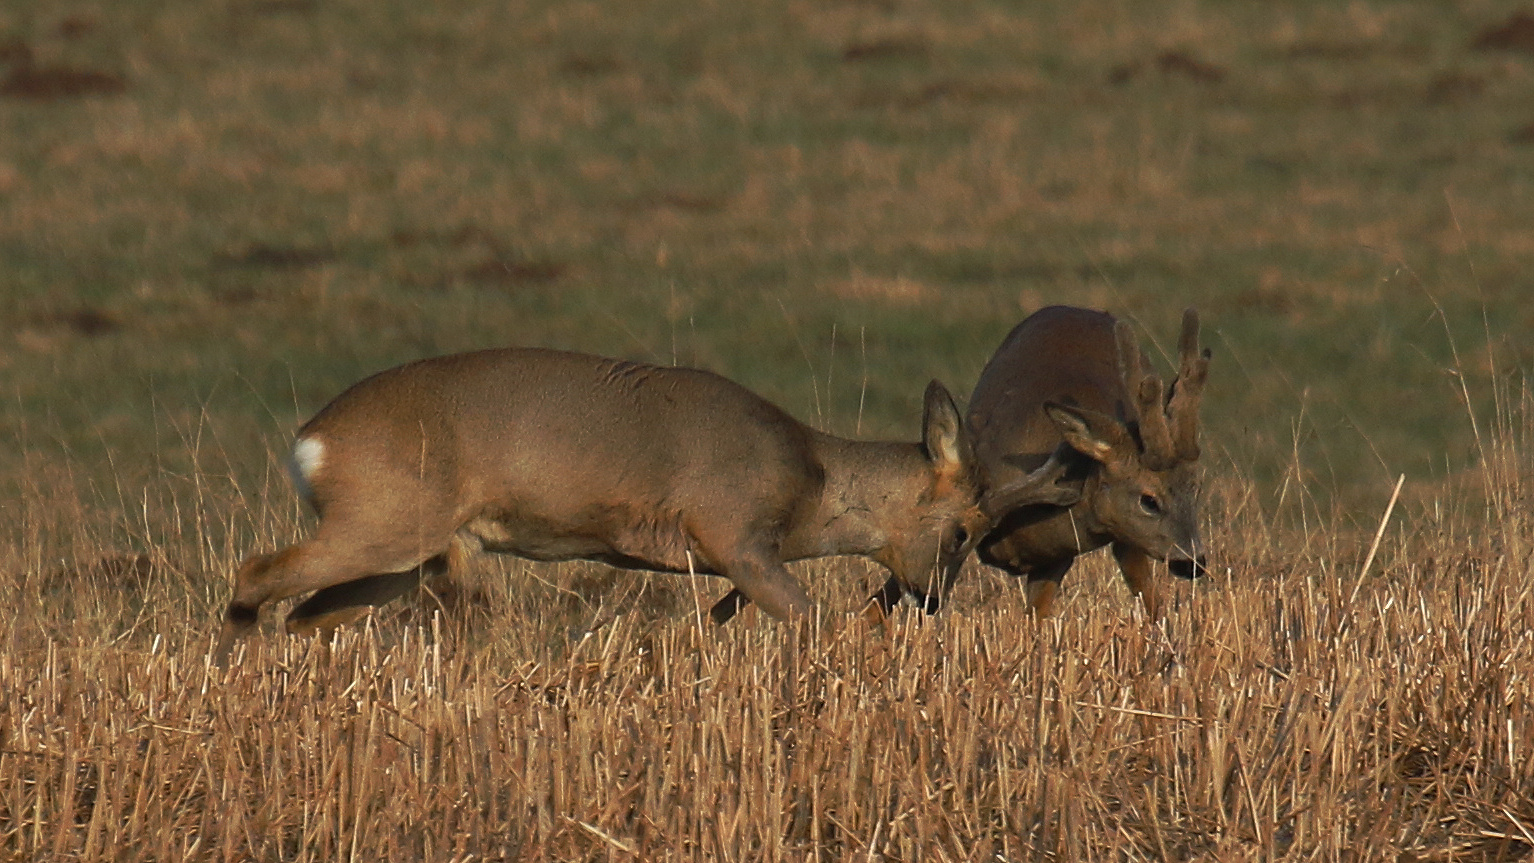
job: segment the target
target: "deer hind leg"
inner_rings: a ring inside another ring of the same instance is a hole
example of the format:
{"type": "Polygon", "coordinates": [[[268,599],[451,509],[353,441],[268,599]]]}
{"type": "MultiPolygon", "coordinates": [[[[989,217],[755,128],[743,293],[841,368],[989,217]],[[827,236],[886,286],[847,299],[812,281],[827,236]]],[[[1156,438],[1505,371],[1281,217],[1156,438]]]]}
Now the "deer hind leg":
{"type": "Polygon", "coordinates": [[[1132,594],[1143,602],[1147,613],[1153,619],[1159,618],[1161,611],[1160,602],[1156,592],[1153,577],[1152,558],[1139,549],[1124,543],[1114,542],[1112,546],[1112,553],[1120,568],[1122,575],[1132,594]]]}
{"type": "Polygon", "coordinates": [[[340,627],[354,623],[364,617],[374,608],[382,605],[418,587],[422,579],[421,570],[433,561],[429,561],[420,567],[404,572],[371,575],[320,590],[293,609],[287,616],[285,627],[289,634],[304,636],[329,633],[340,627]]]}
{"type": "MultiPolygon", "coordinates": [[[[235,577],[234,594],[227,608],[215,659],[222,665],[236,641],[250,632],[256,626],[262,606],[311,590],[321,590],[383,573],[405,573],[443,552],[448,545],[450,533],[439,542],[428,545],[422,542],[422,536],[408,534],[394,541],[361,543],[346,541],[339,530],[327,531],[323,522],[320,530],[313,538],[274,553],[253,555],[244,561],[235,577]]],[[[379,584],[359,589],[376,589],[390,583],[387,579],[379,584]]]]}
{"type": "Polygon", "coordinates": [[[467,553],[460,541],[454,541],[444,553],[433,556],[417,566],[405,571],[370,575],[321,589],[289,612],[285,625],[289,634],[306,635],[329,633],[338,627],[356,622],[373,610],[420,587],[440,593],[447,593],[453,589],[452,578],[454,572],[460,570],[467,553]]]}

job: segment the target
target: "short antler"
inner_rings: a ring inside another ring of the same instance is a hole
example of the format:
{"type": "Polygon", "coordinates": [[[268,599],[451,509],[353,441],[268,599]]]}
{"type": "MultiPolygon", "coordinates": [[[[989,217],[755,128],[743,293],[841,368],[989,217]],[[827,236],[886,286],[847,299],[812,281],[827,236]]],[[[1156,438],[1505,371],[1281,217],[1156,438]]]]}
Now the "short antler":
{"type": "Polygon", "coordinates": [[[1065,478],[1069,467],[1064,455],[1070,448],[1062,443],[1044,463],[1025,476],[1007,485],[989,490],[982,501],[982,508],[993,524],[1017,508],[1029,505],[1050,505],[1064,507],[1074,506],[1082,497],[1082,488],[1059,484],[1065,478]]]}
{"type": "Polygon", "coordinates": [[[1178,461],[1164,405],[1164,384],[1158,376],[1145,374],[1142,355],[1137,341],[1129,324],[1119,320],[1114,327],[1120,369],[1126,389],[1135,403],[1136,418],[1144,451],[1143,460],[1146,466],[1154,471],[1168,469],[1178,461]]]}
{"type": "Polygon", "coordinates": [[[1176,459],[1180,461],[1195,461],[1200,455],[1198,439],[1199,410],[1211,355],[1210,349],[1199,350],[1199,318],[1195,309],[1189,308],[1184,313],[1179,345],[1179,374],[1173,384],[1167,407],[1176,459]]]}

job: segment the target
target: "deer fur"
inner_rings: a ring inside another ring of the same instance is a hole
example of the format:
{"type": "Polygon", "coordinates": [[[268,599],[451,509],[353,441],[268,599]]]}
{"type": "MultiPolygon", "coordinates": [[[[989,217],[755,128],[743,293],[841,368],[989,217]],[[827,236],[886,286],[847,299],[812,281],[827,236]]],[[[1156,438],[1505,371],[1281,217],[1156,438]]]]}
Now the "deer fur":
{"type": "Polygon", "coordinates": [[[1070,463],[1066,481],[1082,490],[1080,501],[1068,506],[1025,502],[994,514],[995,524],[976,546],[981,561],[1027,579],[1027,593],[1037,614],[1049,615],[1062,580],[1078,556],[1109,544],[1127,584],[1153,617],[1162,611],[1152,578],[1152,560],[1165,560],[1173,574],[1190,579],[1205,572],[1205,558],[1198,522],[1201,488],[1198,414],[1211,352],[1199,349],[1197,312],[1185,311],[1179,343],[1179,373],[1170,387],[1145,370],[1146,361],[1129,325],[1104,312],[1058,305],[1037,311],[1012,330],[984,368],[968,406],[967,423],[983,481],[999,488],[1058,454],[1070,463]]]}
{"type": "MultiPolygon", "coordinates": [[[[313,590],[287,617],[290,632],[322,631],[358,617],[428,578],[450,572],[469,551],[482,550],[542,561],[584,559],[632,569],[724,575],[736,589],[713,612],[721,623],[748,599],[776,618],[807,615],[813,607],[806,590],[783,566],[788,560],[861,554],[885,566],[902,590],[942,597],[974,543],[992,524],[980,501],[985,491],[958,411],[946,388],[934,380],[927,389],[921,443],[852,441],[814,430],[752,392],[713,373],[541,349],[501,349],[426,359],[379,373],[346,390],[299,430],[293,450],[294,483],[320,518],[312,537],[287,548],[246,558],[237,573],[217,652],[220,659],[256,625],[263,606],[313,590]]],[[[1069,502],[1077,492],[1055,485],[1065,466],[1056,460],[993,491],[1023,501],[1069,502]]]]}

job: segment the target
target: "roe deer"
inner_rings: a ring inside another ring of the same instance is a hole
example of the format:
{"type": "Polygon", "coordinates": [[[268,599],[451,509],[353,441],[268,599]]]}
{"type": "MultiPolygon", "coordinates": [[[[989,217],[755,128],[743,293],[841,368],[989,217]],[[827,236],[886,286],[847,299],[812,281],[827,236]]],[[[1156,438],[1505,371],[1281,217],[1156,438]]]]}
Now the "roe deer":
{"type": "Polygon", "coordinates": [[[1198,414],[1211,352],[1199,349],[1199,321],[1194,309],[1183,313],[1178,375],[1168,392],[1159,376],[1144,373],[1145,359],[1129,325],[1104,312],[1056,305],[1035,312],[1011,331],[983,370],[970,401],[967,422],[983,481],[999,485],[1062,452],[1073,462],[1068,480],[1081,483],[1081,500],[1070,507],[1028,503],[1002,514],[976,547],[981,561],[1026,578],[1028,599],[1037,614],[1048,615],[1060,585],[1077,556],[1109,543],[1126,582],[1153,618],[1161,612],[1152,580],[1151,558],[1165,560],[1174,575],[1191,579],[1203,573],[1205,564],[1199,529],[1198,414]]]}
{"type": "MultiPolygon", "coordinates": [[[[287,618],[290,632],[325,631],[412,589],[423,577],[445,573],[472,547],[543,561],[587,559],[625,568],[726,576],[738,590],[713,610],[722,623],[748,598],[778,619],[810,612],[811,598],[783,566],[786,561],[844,554],[866,555],[886,567],[897,585],[943,595],[976,539],[991,526],[960,415],[948,391],[935,380],[926,391],[922,443],[854,442],[811,429],[752,392],[716,374],[549,350],[500,349],[421,360],[371,376],[341,394],[298,431],[291,462],[295,483],[320,518],[312,537],[278,552],[249,556],[237,572],[216,656],[223,662],[236,639],[251,630],[264,604],[314,590],[287,618]]],[[[1056,485],[1065,465],[1054,460],[991,495],[1016,502],[1072,502],[1078,493],[1056,485]]]]}

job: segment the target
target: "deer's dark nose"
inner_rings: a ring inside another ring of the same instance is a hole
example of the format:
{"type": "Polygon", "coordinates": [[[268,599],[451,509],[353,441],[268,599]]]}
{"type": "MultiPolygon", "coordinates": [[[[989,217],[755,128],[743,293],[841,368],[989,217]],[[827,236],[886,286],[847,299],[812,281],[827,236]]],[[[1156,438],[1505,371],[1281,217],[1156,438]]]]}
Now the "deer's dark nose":
{"type": "Polygon", "coordinates": [[[1190,580],[1207,575],[1206,559],[1204,555],[1200,555],[1190,558],[1172,559],[1167,561],[1169,571],[1177,577],[1190,580]]]}

